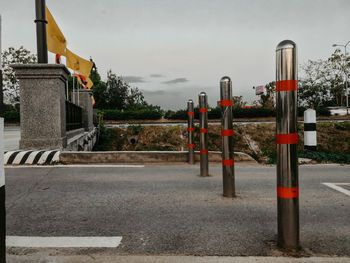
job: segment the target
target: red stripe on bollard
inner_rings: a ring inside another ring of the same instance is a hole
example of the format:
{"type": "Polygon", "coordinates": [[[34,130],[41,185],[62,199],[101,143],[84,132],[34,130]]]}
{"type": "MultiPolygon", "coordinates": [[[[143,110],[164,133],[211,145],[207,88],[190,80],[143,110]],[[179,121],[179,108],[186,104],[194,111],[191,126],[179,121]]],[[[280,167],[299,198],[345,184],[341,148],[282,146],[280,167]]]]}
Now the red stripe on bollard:
{"type": "Polygon", "coordinates": [[[234,164],[234,160],[232,159],[224,159],[223,161],[222,159],[222,164],[225,166],[233,166],[234,164]]]}
{"type": "Polygon", "coordinates": [[[202,149],[201,148],[200,153],[208,153],[208,150],[206,149],[202,149]]]}
{"type": "Polygon", "coordinates": [[[277,134],[276,139],[276,144],[298,144],[298,134],[296,133],[292,133],[290,134],[277,134]]]}
{"type": "Polygon", "coordinates": [[[293,91],[297,90],[298,86],[297,84],[297,80],[281,80],[276,82],[276,90],[277,92],[284,91],[293,91]]]}
{"type": "Polygon", "coordinates": [[[221,106],[232,106],[232,100],[221,100],[220,103],[221,106]]]}
{"type": "Polygon", "coordinates": [[[292,188],[282,187],[278,186],[277,189],[277,195],[278,197],[288,199],[293,198],[297,198],[299,194],[299,188],[297,187],[290,187],[292,188]]]}
{"type": "Polygon", "coordinates": [[[222,136],[233,136],[233,129],[229,129],[225,130],[222,130],[221,133],[222,136]]]}
{"type": "Polygon", "coordinates": [[[208,129],[200,129],[200,133],[208,133],[208,129]]]}
{"type": "Polygon", "coordinates": [[[188,112],[189,117],[190,116],[193,116],[194,114],[194,112],[188,112]]]}
{"type": "Polygon", "coordinates": [[[189,149],[190,148],[194,148],[194,144],[188,144],[189,149]]]}
{"type": "Polygon", "coordinates": [[[189,133],[190,132],[193,132],[194,130],[194,128],[188,128],[189,133]]]}
{"type": "Polygon", "coordinates": [[[208,111],[207,108],[201,108],[200,107],[199,112],[204,113],[208,111]]]}

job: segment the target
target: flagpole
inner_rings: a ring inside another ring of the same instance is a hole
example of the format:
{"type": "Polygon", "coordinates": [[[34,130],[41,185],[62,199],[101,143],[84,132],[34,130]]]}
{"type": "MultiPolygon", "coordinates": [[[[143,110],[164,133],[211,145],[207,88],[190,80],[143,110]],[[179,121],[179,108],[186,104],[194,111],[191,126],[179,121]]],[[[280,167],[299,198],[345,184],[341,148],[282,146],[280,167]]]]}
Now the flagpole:
{"type": "Polygon", "coordinates": [[[72,98],[74,105],[75,103],[75,98],[74,94],[75,86],[75,71],[73,71],[73,83],[72,98]]]}
{"type": "Polygon", "coordinates": [[[78,100],[78,106],[80,101],[79,98],[79,94],[80,84],[78,82],[78,78],[77,81],[77,86],[78,100]]]}

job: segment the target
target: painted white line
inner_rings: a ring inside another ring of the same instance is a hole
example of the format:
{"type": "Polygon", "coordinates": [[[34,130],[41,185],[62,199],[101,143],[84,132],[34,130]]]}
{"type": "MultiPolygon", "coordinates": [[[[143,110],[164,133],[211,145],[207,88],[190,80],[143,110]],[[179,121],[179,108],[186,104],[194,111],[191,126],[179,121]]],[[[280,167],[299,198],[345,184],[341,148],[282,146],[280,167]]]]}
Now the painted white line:
{"type": "Polygon", "coordinates": [[[6,243],[7,247],[14,247],[37,248],[87,248],[85,247],[94,248],[115,248],[119,246],[121,242],[122,238],[121,236],[111,237],[41,237],[19,236],[6,236],[6,243]]]}
{"type": "Polygon", "coordinates": [[[321,183],[331,188],[344,194],[350,196],[350,191],[345,189],[341,187],[336,185],[336,183],[321,183]]]}
{"type": "Polygon", "coordinates": [[[19,165],[14,166],[10,165],[6,165],[5,168],[143,168],[146,166],[144,165],[100,165],[93,164],[89,165],[19,165]]]}

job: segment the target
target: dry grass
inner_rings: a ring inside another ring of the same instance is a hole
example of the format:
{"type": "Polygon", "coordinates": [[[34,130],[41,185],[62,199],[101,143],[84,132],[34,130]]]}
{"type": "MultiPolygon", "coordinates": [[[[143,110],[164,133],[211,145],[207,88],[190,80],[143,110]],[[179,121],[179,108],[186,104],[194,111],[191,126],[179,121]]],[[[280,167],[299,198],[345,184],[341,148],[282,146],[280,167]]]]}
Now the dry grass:
{"type": "MultiPolygon", "coordinates": [[[[106,150],[133,151],[148,151],[155,150],[174,151],[187,150],[187,128],[178,126],[136,126],[125,129],[119,128],[110,128],[112,140],[106,150]],[[137,140],[134,144],[130,143],[130,138],[135,138],[136,135],[137,140]]],[[[243,126],[234,125],[234,147],[235,151],[245,152],[249,154],[259,161],[268,163],[275,154],[275,124],[248,124],[243,126]],[[257,151],[249,145],[247,138],[251,138],[260,150],[257,151]]],[[[345,153],[350,154],[350,122],[344,123],[317,123],[317,132],[318,150],[330,153],[345,153]]],[[[210,125],[208,134],[209,138],[209,143],[208,147],[210,151],[220,151],[222,142],[220,125],[210,125]]],[[[303,150],[303,124],[298,125],[299,142],[298,149],[303,150]]],[[[196,125],[194,140],[195,146],[195,150],[199,150],[199,129],[196,125]]]]}

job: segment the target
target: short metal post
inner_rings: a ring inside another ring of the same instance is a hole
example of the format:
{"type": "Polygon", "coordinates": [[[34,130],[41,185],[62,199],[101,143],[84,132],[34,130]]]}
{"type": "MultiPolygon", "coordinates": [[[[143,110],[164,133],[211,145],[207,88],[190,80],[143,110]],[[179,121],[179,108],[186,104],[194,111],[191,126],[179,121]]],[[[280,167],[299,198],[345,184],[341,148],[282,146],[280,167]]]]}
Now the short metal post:
{"type": "Polygon", "coordinates": [[[189,164],[193,164],[195,163],[194,158],[194,104],[192,100],[189,100],[187,104],[188,112],[188,160],[189,164]]]}
{"type": "Polygon", "coordinates": [[[276,49],[276,108],[277,112],[276,119],[276,137],[277,159],[277,185],[278,217],[278,245],[283,248],[288,249],[295,249],[299,248],[299,210],[298,165],[297,148],[298,144],[297,121],[297,51],[296,44],[292,41],[286,40],[279,43],[276,49]]]}
{"type": "Polygon", "coordinates": [[[207,96],[205,92],[201,92],[199,95],[199,104],[200,132],[200,176],[204,177],[209,176],[208,169],[208,123],[207,96]]]}
{"type": "Polygon", "coordinates": [[[309,110],[304,111],[304,149],[315,151],[317,150],[317,143],[316,124],[316,111],[312,109],[307,109],[309,110]]]}
{"type": "Polygon", "coordinates": [[[3,93],[3,89],[2,68],[2,64],[1,55],[2,49],[1,44],[2,40],[1,29],[1,15],[0,17],[0,88],[1,98],[0,105],[1,103],[0,114],[0,263],[5,263],[6,261],[6,218],[5,195],[5,184],[4,163],[4,124],[3,93]]]}
{"type": "Polygon", "coordinates": [[[234,161],[233,138],[233,126],[232,103],[232,83],[229,77],[223,77],[220,82],[220,94],[221,116],[221,121],[222,149],[222,160],[223,182],[223,196],[228,197],[235,197],[235,189],[234,166],[234,161]]]}
{"type": "Polygon", "coordinates": [[[35,24],[36,22],[37,43],[38,63],[48,63],[48,58],[47,39],[46,26],[47,22],[46,17],[46,7],[45,0],[35,0],[36,13],[36,17],[35,24]]]}

